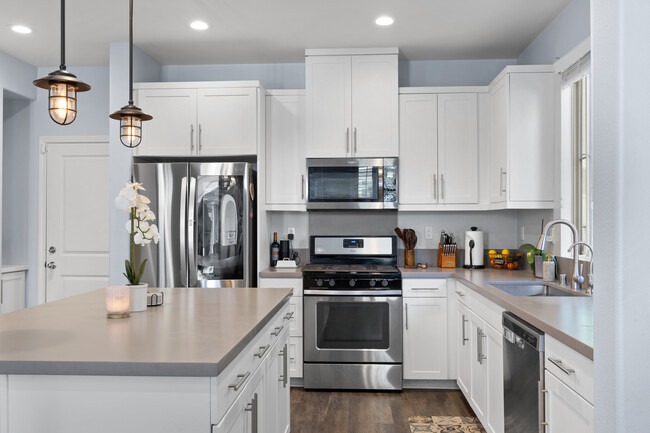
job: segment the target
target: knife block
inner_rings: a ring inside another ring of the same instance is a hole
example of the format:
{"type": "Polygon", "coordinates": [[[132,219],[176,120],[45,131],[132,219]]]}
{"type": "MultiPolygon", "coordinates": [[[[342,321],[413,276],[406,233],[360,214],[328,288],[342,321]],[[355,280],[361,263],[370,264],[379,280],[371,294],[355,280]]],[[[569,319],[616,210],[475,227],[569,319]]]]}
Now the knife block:
{"type": "Polygon", "coordinates": [[[445,251],[442,244],[439,244],[438,257],[438,267],[445,268],[455,268],[456,264],[457,246],[455,245],[445,245],[451,251],[445,251]]]}

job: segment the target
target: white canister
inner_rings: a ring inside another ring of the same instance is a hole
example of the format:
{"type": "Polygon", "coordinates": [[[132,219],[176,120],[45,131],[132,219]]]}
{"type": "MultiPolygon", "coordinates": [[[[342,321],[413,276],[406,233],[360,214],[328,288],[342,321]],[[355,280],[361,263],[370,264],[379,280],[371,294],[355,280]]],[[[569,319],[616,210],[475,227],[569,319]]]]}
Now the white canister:
{"type": "Polygon", "coordinates": [[[148,283],[142,283],[137,285],[129,285],[130,289],[130,307],[129,311],[134,312],[138,312],[147,310],[147,293],[148,283]]]}

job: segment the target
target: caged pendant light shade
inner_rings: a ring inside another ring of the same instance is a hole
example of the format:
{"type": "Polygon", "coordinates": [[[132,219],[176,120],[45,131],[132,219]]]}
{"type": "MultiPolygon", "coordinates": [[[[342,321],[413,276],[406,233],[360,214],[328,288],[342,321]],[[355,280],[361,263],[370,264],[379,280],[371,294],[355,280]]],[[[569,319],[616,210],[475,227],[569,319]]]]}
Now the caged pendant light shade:
{"type": "Polygon", "coordinates": [[[130,148],[136,147],[141,143],[142,137],[142,122],[153,119],[153,117],[143,112],[141,109],[134,105],[133,98],[133,0],[129,0],[129,57],[129,99],[128,104],[109,116],[112,119],[120,121],[120,139],[123,145],[130,148]]]}
{"type": "Polygon", "coordinates": [[[48,108],[50,116],[54,122],[63,125],[71,124],[76,119],[77,111],[77,93],[87,91],[91,89],[89,85],[78,80],[77,77],[66,70],[65,59],[65,0],[61,0],[61,63],[58,70],[50,73],[48,75],[33,81],[34,85],[49,91],[48,108]]]}

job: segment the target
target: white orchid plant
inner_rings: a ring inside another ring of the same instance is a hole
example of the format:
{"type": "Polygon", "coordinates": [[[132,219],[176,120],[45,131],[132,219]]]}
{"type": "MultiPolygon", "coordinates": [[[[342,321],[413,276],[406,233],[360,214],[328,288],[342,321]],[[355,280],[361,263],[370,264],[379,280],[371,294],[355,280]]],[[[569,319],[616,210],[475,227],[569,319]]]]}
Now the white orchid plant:
{"type": "Polygon", "coordinates": [[[149,221],[155,220],[155,215],[149,207],[150,200],[146,197],[138,192],[146,189],[138,182],[128,183],[121,191],[114,201],[115,206],[119,209],[130,213],[130,218],[126,225],[126,229],[130,236],[130,260],[125,260],[125,276],[131,285],[138,285],[142,277],[147,260],[145,259],[138,268],[134,262],[134,253],[136,244],[142,246],[148,244],[152,241],[157,244],[160,237],[157,226],[149,221]]]}

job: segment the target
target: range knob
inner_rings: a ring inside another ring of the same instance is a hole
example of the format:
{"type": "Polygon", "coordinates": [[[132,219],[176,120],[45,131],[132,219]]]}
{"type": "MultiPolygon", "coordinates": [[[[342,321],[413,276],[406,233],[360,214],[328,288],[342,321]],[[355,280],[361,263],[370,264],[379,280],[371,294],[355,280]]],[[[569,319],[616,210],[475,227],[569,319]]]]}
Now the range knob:
{"type": "Polygon", "coordinates": [[[375,287],[377,282],[375,281],[377,280],[370,280],[369,282],[369,286],[371,287],[375,287]]]}
{"type": "Polygon", "coordinates": [[[316,282],[317,286],[319,286],[319,287],[323,285],[323,281],[322,279],[318,279],[316,282]]]}
{"type": "Polygon", "coordinates": [[[388,280],[385,279],[381,281],[383,282],[381,283],[383,287],[387,287],[389,283],[388,280]]]}
{"type": "Polygon", "coordinates": [[[329,285],[330,287],[334,287],[335,283],[334,279],[330,279],[329,281],[329,285]]]}
{"type": "Polygon", "coordinates": [[[352,280],[349,280],[349,283],[350,287],[354,287],[356,285],[356,281],[354,279],[350,279],[352,280]]]}

